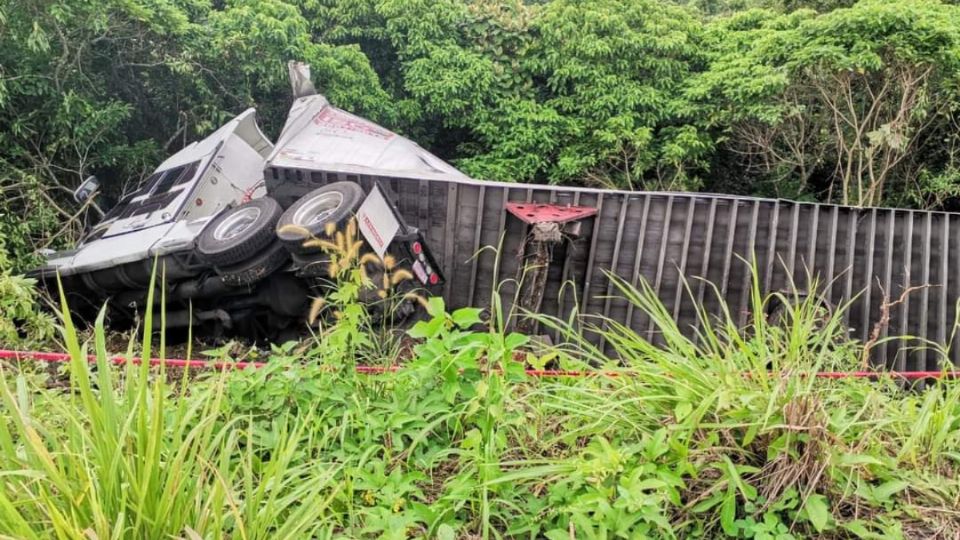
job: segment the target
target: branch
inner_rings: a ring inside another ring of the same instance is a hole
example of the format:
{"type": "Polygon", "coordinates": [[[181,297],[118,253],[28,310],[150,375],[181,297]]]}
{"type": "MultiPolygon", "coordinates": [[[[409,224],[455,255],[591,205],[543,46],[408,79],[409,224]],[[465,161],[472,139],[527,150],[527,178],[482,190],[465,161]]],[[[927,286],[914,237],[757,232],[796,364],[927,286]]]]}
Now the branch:
{"type": "Polygon", "coordinates": [[[880,283],[878,278],[878,286],[881,292],[881,297],[883,301],[880,306],[880,318],[874,326],[871,332],[869,340],[864,345],[861,357],[861,366],[863,370],[868,370],[870,366],[869,359],[869,353],[878,342],[882,331],[889,326],[890,318],[890,312],[892,308],[905,302],[912,292],[933,286],[928,284],[907,287],[902,292],[899,298],[895,302],[890,302],[888,294],[880,283]]]}

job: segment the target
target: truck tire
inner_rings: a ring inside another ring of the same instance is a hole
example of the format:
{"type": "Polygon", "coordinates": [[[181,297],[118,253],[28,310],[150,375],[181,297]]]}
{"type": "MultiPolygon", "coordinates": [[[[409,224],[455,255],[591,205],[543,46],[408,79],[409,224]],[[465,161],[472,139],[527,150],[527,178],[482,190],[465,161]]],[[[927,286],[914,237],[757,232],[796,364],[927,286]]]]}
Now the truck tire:
{"type": "Polygon", "coordinates": [[[329,277],[329,266],[331,261],[330,257],[325,254],[318,254],[308,255],[292,254],[293,261],[297,267],[299,276],[309,278],[325,278],[329,277]]]}
{"type": "Polygon", "coordinates": [[[261,252],[275,240],[275,226],[282,213],[282,209],[274,199],[267,197],[262,197],[223,212],[211,221],[203,230],[199,236],[197,244],[197,251],[206,262],[217,267],[234,265],[246,260],[261,252]]]}
{"type": "Polygon", "coordinates": [[[326,238],[325,230],[328,224],[333,223],[339,231],[355,213],[364,198],[364,191],[357,183],[344,181],[329,184],[308,193],[299,199],[284,212],[277,223],[277,235],[285,247],[293,254],[307,254],[320,252],[320,247],[306,248],[302,244],[311,237],[326,238]],[[285,227],[292,225],[298,227],[300,231],[284,230],[285,227]],[[310,237],[303,234],[303,230],[309,232],[310,237]]]}
{"type": "Polygon", "coordinates": [[[216,269],[225,284],[235,287],[249,286],[258,282],[280,269],[289,261],[290,255],[280,242],[275,242],[251,258],[233,266],[220,267],[216,269]]]}

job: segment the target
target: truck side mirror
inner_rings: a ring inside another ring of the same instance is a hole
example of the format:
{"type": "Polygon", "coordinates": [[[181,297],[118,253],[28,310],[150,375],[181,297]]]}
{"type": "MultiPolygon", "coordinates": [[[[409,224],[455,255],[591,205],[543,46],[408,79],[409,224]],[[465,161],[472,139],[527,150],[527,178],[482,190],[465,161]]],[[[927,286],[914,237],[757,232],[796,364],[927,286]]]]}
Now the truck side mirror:
{"type": "Polygon", "coordinates": [[[76,202],[81,204],[85,203],[92,198],[100,186],[99,180],[94,176],[91,175],[83,181],[79,187],[73,192],[73,197],[76,202]]]}

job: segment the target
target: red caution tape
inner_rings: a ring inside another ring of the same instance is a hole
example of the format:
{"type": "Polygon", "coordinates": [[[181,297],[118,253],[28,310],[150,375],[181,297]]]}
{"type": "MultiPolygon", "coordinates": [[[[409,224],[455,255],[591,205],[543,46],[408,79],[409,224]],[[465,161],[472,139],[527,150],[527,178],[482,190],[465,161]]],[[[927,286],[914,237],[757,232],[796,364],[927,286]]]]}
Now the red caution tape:
{"type": "MultiPolygon", "coordinates": [[[[816,378],[835,379],[868,379],[875,380],[885,377],[913,380],[938,379],[943,378],[953,379],[960,378],[960,371],[855,371],[851,372],[816,372],[816,378]]],[[[150,358],[147,362],[153,366],[163,365],[169,367],[225,370],[230,369],[256,369],[266,366],[266,362],[233,362],[175,359],[150,358]]],[[[31,361],[54,363],[65,363],[70,361],[70,356],[64,353],[6,350],[0,349],[0,360],[31,361]]],[[[630,372],[607,371],[542,370],[529,369],[525,370],[527,376],[543,378],[582,377],[603,376],[607,377],[630,376],[630,372]]],[[[355,369],[358,374],[381,374],[398,372],[402,367],[397,365],[383,366],[358,365],[355,369]]],[[[108,360],[115,365],[123,365],[129,363],[140,365],[144,360],[137,358],[129,359],[122,356],[113,356],[108,360]]],[[[89,355],[86,361],[93,363],[97,360],[94,355],[89,355]]]]}

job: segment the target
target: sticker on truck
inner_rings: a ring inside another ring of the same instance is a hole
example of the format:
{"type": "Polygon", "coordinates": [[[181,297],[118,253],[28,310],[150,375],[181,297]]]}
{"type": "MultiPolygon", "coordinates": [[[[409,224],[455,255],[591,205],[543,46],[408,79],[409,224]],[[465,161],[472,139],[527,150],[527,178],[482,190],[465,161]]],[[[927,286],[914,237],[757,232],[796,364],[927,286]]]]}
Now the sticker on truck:
{"type": "Polygon", "coordinates": [[[368,243],[382,260],[388,247],[400,229],[400,224],[379,187],[375,185],[360,207],[357,212],[357,218],[359,229],[368,243]]]}

